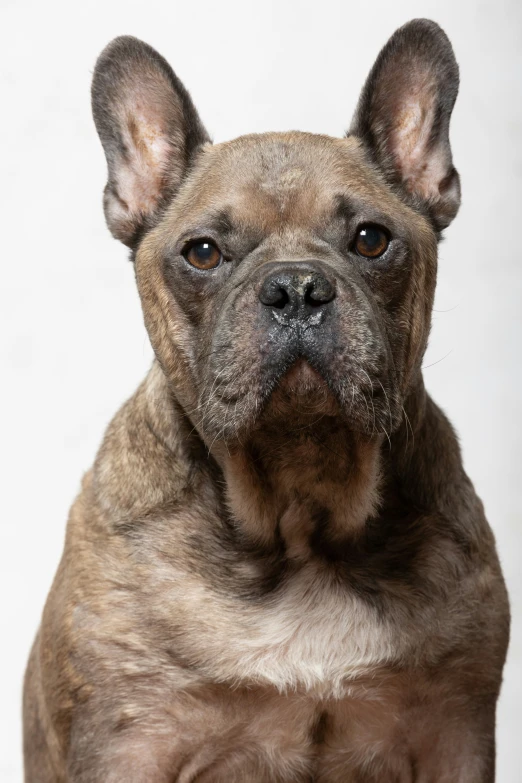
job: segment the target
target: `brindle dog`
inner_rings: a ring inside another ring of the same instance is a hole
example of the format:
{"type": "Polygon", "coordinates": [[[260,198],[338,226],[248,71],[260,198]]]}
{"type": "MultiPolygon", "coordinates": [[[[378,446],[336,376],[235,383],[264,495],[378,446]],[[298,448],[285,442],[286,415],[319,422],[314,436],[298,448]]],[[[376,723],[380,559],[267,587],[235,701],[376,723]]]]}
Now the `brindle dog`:
{"type": "Polygon", "coordinates": [[[459,208],[460,188],[449,145],[449,123],[458,88],[458,69],[447,35],[434,23],[418,19],[398,30],[381,52],[365,86],[350,132],[342,139],[296,132],[252,135],[212,147],[189,96],[166,62],[148,45],[129,37],[115,39],[97,60],[92,90],[94,117],[109,165],[104,209],[111,232],[131,248],[146,324],[156,357],[148,377],[114,419],[71,513],[63,555],[30,659],[25,684],[25,758],[27,783],[230,783],[234,781],[489,783],[494,780],[495,709],[508,638],[508,603],[491,530],[463,467],[454,431],[422,386],[421,363],[427,340],[436,278],[437,242],[459,208]]]}

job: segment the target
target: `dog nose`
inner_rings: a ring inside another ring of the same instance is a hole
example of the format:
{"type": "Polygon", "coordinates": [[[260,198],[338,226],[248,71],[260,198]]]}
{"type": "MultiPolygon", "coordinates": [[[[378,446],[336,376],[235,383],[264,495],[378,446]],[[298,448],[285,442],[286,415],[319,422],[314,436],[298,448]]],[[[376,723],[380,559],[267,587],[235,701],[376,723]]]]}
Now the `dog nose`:
{"type": "Polygon", "coordinates": [[[335,287],[322,272],[309,266],[299,267],[293,262],[288,262],[288,267],[284,269],[279,268],[268,275],[263,282],[259,294],[259,299],[262,304],[271,310],[276,320],[305,319],[322,309],[335,298],[335,287]]]}

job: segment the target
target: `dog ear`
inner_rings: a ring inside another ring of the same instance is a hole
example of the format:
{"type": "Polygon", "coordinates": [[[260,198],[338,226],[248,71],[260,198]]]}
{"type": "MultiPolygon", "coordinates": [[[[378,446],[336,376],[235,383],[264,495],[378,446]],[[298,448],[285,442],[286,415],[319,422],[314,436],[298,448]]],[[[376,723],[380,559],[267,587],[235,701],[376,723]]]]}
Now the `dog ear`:
{"type": "Polygon", "coordinates": [[[95,124],[106,155],[108,167],[108,180],[104,194],[104,209],[107,223],[113,235],[130,247],[134,247],[144,230],[152,226],[161,210],[178,188],[197,149],[209,140],[189,95],[166,61],[150,46],[132,37],[125,36],[114,39],[104,50],[96,63],[92,85],[92,107],[95,124]]]}
{"type": "Polygon", "coordinates": [[[379,54],[363,89],[350,132],[361,139],[390,183],[399,187],[411,197],[414,202],[427,208],[436,226],[440,230],[447,226],[455,216],[460,205],[460,186],[459,175],[453,166],[449,137],[450,118],[458,91],[459,73],[452,47],[444,31],[434,22],[418,18],[398,29],[379,54]]]}

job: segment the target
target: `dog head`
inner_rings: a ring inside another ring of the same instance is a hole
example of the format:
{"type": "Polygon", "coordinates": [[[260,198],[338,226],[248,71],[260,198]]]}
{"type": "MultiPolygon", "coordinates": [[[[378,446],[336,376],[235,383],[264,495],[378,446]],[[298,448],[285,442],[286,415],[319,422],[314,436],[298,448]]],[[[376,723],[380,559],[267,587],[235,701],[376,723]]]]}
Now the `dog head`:
{"type": "Polygon", "coordinates": [[[189,96],[164,59],[146,44],[129,37],[115,39],[98,59],[93,80],[93,114],[109,165],[104,204],[109,230],[132,249],[145,320],[155,353],[176,395],[206,441],[234,441],[272,416],[294,420],[311,409],[339,417],[356,432],[390,432],[401,423],[403,400],[418,377],[428,335],[435,283],[437,239],[458,211],[460,199],[459,176],[452,165],[448,125],[458,89],[458,69],[449,41],[441,29],[432,22],[417,19],[397,31],[380,53],[366,83],[349,133],[342,139],[296,132],[246,136],[212,146],[189,96]]]}

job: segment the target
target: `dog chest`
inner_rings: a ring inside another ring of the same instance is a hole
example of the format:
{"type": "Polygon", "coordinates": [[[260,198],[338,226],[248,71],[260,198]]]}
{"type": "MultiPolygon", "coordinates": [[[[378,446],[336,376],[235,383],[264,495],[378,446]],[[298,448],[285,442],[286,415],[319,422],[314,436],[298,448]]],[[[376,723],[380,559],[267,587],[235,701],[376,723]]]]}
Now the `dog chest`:
{"type": "Polygon", "coordinates": [[[262,602],[226,600],[199,587],[197,600],[193,593],[193,620],[185,629],[184,645],[198,658],[205,673],[219,681],[259,684],[272,686],[281,692],[297,689],[320,695],[342,696],[355,678],[385,664],[395,661],[401,653],[400,644],[389,622],[380,617],[376,609],[366,603],[349,590],[310,567],[296,574],[279,593],[262,602]]]}

